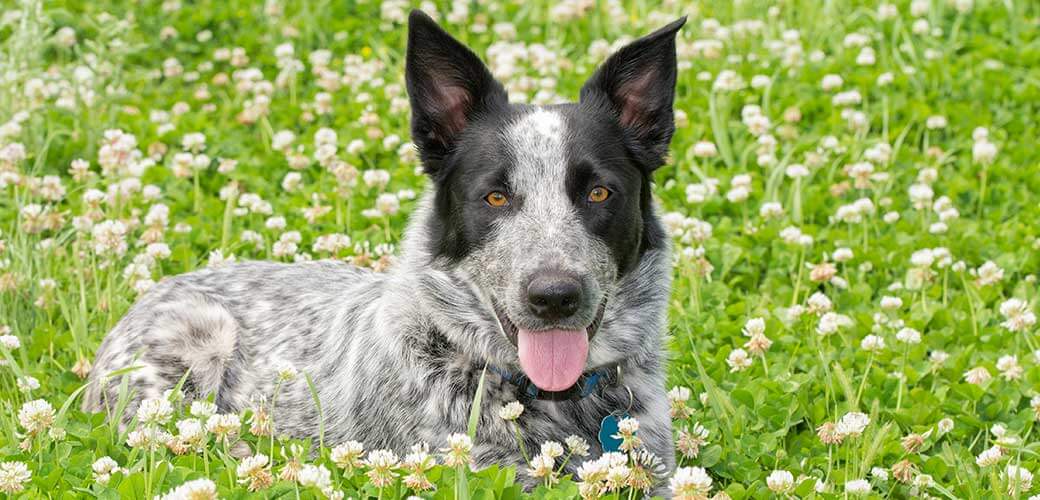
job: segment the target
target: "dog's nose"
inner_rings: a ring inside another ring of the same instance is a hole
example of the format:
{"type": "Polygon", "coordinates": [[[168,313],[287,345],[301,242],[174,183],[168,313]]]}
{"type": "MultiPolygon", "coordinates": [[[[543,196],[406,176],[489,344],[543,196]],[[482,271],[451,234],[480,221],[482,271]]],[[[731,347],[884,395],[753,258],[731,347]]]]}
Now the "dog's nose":
{"type": "Polygon", "coordinates": [[[572,277],[548,275],[544,274],[537,276],[529,282],[527,289],[527,294],[530,310],[537,316],[543,319],[552,321],[569,317],[577,311],[581,301],[582,290],[580,282],[572,277]]]}

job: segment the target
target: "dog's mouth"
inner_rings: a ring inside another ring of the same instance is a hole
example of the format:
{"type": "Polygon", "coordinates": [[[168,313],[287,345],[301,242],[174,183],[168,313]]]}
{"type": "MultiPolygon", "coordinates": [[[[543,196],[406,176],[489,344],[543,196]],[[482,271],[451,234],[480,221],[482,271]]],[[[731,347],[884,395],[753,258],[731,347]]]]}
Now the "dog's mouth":
{"type": "Polygon", "coordinates": [[[511,342],[516,346],[521,367],[529,379],[540,389],[547,391],[560,391],[568,389],[575,384],[582,374],[588,357],[589,343],[601,326],[606,306],[605,298],[601,303],[592,322],[584,329],[570,329],[554,328],[538,330],[530,330],[519,327],[511,321],[503,309],[496,304],[495,311],[504,332],[511,342]]]}

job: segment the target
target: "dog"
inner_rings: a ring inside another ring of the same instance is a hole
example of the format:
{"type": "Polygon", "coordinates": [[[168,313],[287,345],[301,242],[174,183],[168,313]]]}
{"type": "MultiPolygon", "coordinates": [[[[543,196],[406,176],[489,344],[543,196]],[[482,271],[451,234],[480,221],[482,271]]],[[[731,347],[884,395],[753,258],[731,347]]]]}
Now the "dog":
{"type": "MultiPolygon", "coordinates": [[[[449,433],[464,433],[481,379],[485,382],[472,457],[475,465],[525,465],[511,424],[498,416],[503,405],[518,400],[526,407],[517,421],[528,451],[545,441],[578,436],[590,443],[593,458],[605,449],[600,440],[604,424],[625,414],[639,420],[638,436],[663,469],[674,469],[675,453],[665,384],[667,307],[671,272],[670,242],[656,214],[651,189],[653,171],[664,164],[674,128],[673,107],[677,71],[675,39],[685,17],[623,47],[607,59],[582,86],[579,102],[547,106],[515,105],[479,58],[423,13],[414,10],[409,17],[405,74],[412,112],[412,136],[429,183],[404,233],[400,261],[386,273],[374,273],[335,260],[298,263],[243,262],[164,279],[139,299],[103,341],[97,353],[83,408],[113,413],[123,384],[131,396],[123,413],[127,425],[143,399],[159,397],[178,384],[186,399],[213,399],[220,412],[241,412],[259,396],[271,402],[277,434],[316,439],[322,421],[327,444],[359,440],[368,447],[403,451],[419,441],[441,446],[449,433]],[[291,364],[311,377],[321,413],[305,377],[279,382],[278,366],[291,364]]],[[[571,460],[566,471],[573,473],[579,461],[571,460]]]]}

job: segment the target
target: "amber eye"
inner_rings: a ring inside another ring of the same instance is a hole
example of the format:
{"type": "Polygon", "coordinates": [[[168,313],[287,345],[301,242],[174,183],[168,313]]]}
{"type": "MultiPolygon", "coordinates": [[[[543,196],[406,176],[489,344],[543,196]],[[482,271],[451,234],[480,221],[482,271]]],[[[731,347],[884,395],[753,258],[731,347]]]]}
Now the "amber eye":
{"type": "Polygon", "coordinates": [[[601,186],[595,186],[590,192],[587,198],[589,202],[595,203],[599,203],[604,201],[608,199],[610,195],[610,191],[606,188],[601,186]]]}
{"type": "Polygon", "coordinates": [[[507,196],[501,192],[495,191],[488,194],[485,198],[485,200],[490,206],[498,208],[499,207],[503,207],[509,204],[509,200],[507,196]]]}

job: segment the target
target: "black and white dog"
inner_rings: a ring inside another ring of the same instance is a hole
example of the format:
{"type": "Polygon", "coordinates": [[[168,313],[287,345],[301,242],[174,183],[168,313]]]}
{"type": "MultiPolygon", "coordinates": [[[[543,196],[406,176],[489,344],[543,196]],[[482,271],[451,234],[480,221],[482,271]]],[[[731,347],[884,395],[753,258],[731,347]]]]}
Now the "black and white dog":
{"type": "MultiPolygon", "coordinates": [[[[652,172],[663,164],[674,129],[673,104],[676,75],[675,37],[685,17],[624,47],[609,58],[581,89],[580,102],[543,107],[513,104],[477,56],[417,10],[409,19],[406,78],[412,109],[412,135],[431,183],[407,230],[399,264],[388,273],[378,274],[333,261],[290,264],[251,262],[198,271],[162,281],[137,302],[101,344],[84,407],[92,411],[109,410],[118,398],[120,379],[106,374],[137,365],[126,377],[134,396],[124,415],[132,415],[142,399],[160,396],[188,374],[183,389],[188,398],[214,397],[220,412],[243,411],[257,395],[271,397],[282,361],[310,374],[322,404],[326,442],[363,441],[367,447],[403,450],[422,440],[438,447],[450,433],[464,432],[481,375],[488,366],[482,410],[473,454],[476,464],[523,464],[510,425],[498,417],[498,408],[517,399],[527,407],[519,420],[528,449],[576,434],[592,444],[592,456],[598,456],[601,421],[626,412],[639,420],[641,441],[671,469],[675,461],[666,391],[664,334],[670,285],[670,244],[656,215],[651,192],[652,172]]],[[[318,436],[319,414],[305,380],[301,377],[281,387],[274,410],[277,432],[297,437],[318,436]]]]}

